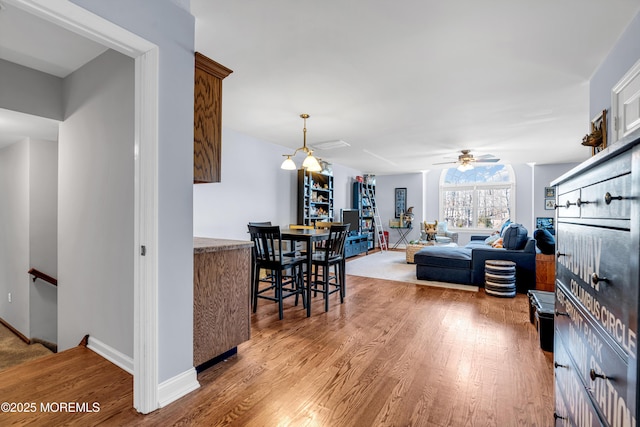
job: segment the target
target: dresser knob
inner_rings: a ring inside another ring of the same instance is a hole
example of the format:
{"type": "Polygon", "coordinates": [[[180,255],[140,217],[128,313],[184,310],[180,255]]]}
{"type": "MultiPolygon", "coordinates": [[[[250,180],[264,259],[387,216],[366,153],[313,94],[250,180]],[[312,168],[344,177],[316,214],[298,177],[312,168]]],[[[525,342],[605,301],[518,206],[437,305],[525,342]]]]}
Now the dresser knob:
{"type": "Polygon", "coordinates": [[[583,201],[579,198],[578,197],[576,204],[579,208],[582,205],[584,205],[592,203],[593,202],[587,201],[583,201]]]}
{"type": "Polygon", "coordinates": [[[567,199],[565,206],[566,208],[570,208],[570,206],[575,205],[577,205],[577,201],[576,203],[572,203],[568,200],[567,199]]]}
{"type": "Polygon", "coordinates": [[[568,365],[558,364],[560,363],[554,362],[554,367],[557,368],[568,368],[568,365]]]}
{"type": "Polygon", "coordinates": [[[608,192],[607,192],[604,197],[605,202],[608,206],[613,200],[621,200],[624,198],[621,196],[613,196],[608,192]]]}
{"type": "Polygon", "coordinates": [[[594,381],[598,378],[605,379],[609,378],[606,375],[598,373],[593,369],[591,369],[589,374],[592,381],[594,381]]]}
{"type": "Polygon", "coordinates": [[[568,256],[568,254],[566,253],[557,252],[556,256],[558,260],[561,256],[568,256]]]}
{"type": "Polygon", "coordinates": [[[555,311],[555,315],[558,316],[565,316],[570,317],[570,315],[566,312],[561,312],[556,309],[555,311]]]}
{"type": "Polygon", "coordinates": [[[595,285],[596,285],[600,282],[609,282],[609,280],[605,277],[599,277],[597,273],[593,272],[591,276],[591,282],[595,285]]]}

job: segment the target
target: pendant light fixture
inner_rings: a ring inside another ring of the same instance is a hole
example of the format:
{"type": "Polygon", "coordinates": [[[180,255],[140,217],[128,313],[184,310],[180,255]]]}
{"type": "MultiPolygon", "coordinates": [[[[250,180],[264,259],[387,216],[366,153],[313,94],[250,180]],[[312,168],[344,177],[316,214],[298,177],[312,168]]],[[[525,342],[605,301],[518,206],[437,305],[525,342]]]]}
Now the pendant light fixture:
{"type": "Polygon", "coordinates": [[[298,151],[302,151],[307,154],[307,155],[302,164],[302,167],[312,172],[319,172],[323,169],[317,159],[313,155],[313,151],[306,147],[306,141],[306,119],[310,117],[308,114],[301,114],[300,117],[304,119],[303,132],[303,146],[295,150],[293,154],[289,155],[282,155],[286,157],[281,166],[281,169],[290,170],[295,170],[298,168],[292,158],[296,155],[298,151]]]}

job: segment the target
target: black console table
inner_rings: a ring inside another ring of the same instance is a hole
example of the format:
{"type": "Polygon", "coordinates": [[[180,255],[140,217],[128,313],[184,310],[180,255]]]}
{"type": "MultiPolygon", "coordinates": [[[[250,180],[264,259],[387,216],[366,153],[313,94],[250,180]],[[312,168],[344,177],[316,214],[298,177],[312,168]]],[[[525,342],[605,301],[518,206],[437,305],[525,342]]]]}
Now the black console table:
{"type": "Polygon", "coordinates": [[[399,236],[399,240],[393,245],[392,249],[397,249],[399,245],[403,243],[408,246],[409,242],[407,239],[407,235],[412,231],[412,226],[400,227],[392,226],[389,228],[394,229],[398,232],[399,236]]]}

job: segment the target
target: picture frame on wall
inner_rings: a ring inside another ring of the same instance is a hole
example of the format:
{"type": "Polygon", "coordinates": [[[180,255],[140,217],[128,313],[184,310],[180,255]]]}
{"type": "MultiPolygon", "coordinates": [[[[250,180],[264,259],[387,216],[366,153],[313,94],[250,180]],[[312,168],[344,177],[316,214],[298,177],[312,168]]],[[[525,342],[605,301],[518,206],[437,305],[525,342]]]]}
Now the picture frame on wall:
{"type": "Polygon", "coordinates": [[[545,199],[555,199],[555,187],[545,187],[545,199]]]}
{"type": "Polygon", "coordinates": [[[406,200],[407,188],[395,188],[395,218],[400,218],[401,214],[406,211],[406,200]]]}
{"type": "Polygon", "coordinates": [[[545,202],[545,210],[555,210],[555,199],[546,199],[545,202]]]}

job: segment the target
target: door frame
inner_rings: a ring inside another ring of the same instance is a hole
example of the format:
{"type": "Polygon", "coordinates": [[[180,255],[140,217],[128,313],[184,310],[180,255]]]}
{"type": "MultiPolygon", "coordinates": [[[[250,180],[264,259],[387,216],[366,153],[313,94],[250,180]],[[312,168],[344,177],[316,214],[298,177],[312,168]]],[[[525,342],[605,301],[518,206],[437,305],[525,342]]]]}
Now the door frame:
{"type": "Polygon", "coordinates": [[[7,3],[123,54],[135,59],[134,178],[134,258],[134,327],[133,368],[134,408],[141,413],[149,413],[159,407],[158,388],[158,188],[158,111],[159,75],[158,46],[66,0],[3,0],[7,3]],[[146,250],[143,256],[142,247],[146,250]]]}

